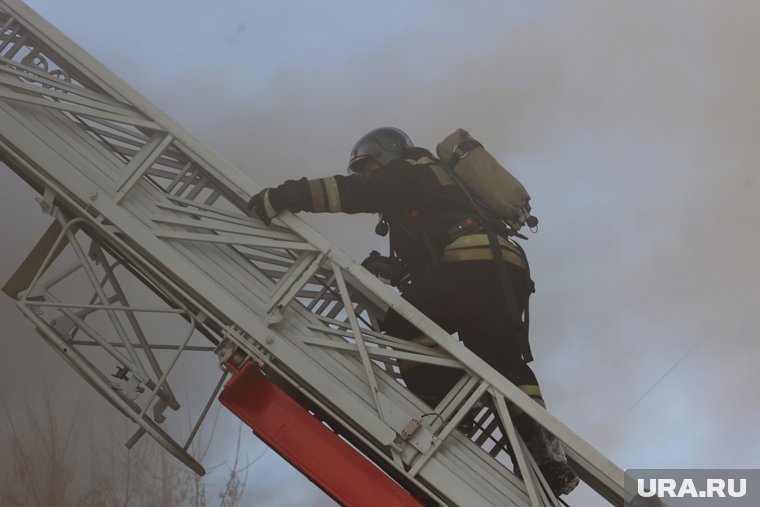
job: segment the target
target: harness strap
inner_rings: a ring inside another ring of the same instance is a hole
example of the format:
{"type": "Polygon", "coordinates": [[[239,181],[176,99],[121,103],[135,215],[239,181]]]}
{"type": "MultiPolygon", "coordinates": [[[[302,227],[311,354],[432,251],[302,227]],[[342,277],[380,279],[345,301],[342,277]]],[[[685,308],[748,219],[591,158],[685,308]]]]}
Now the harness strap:
{"type": "MultiPolygon", "coordinates": [[[[524,300],[525,306],[524,312],[525,320],[523,320],[516,297],[513,285],[507,270],[506,261],[503,257],[497,234],[490,230],[487,232],[491,249],[499,278],[502,286],[508,312],[514,329],[517,335],[520,351],[523,359],[527,364],[533,360],[529,342],[529,332],[528,301],[524,300]]],[[[526,263],[526,273],[527,271],[527,261],[526,263]]]]}
{"type": "Polygon", "coordinates": [[[483,147],[481,143],[474,139],[468,139],[456,145],[449,160],[448,159],[447,165],[453,170],[460,160],[466,157],[469,153],[469,152],[478,147],[483,147]]]}

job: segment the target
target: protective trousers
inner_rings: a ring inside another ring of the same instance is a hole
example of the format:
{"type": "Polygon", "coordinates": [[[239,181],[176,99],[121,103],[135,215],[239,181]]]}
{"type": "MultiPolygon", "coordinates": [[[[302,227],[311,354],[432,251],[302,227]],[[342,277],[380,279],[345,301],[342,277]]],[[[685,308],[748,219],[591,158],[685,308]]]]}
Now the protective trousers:
{"type": "MultiPolygon", "coordinates": [[[[445,262],[432,266],[415,278],[402,294],[404,298],[450,334],[456,333],[464,345],[517,386],[524,386],[528,394],[540,399],[536,378],[530,367],[522,359],[516,333],[507,310],[503,289],[493,260],[445,262]]],[[[434,407],[459,379],[461,373],[453,369],[420,364],[403,364],[402,375],[410,390],[434,407]]],[[[382,324],[383,330],[394,337],[427,343],[416,328],[391,309],[382,324]]],[[[508,270],[517,301],[521,303],[527,300],[527,279],[522,268],[508,263],[508,270]]]]}
{"type": "MultiPolygon", "coordinates": [[[[465,346],[542,405],[543,401],[535,375],[522,358],[518,335],[507,311],[504,291],[493,260],[445,262],[432,266],[415,278],[402,294],[404,298],[450,334],[456,333],[465,346]]],[[[542,469],[555,494],[567,493],[577,485],[578,479],[567,465],[564,451],[560,442],[524,414],[517,413],[516,407],[511,407],[515,424],[536,462],[542,469]]],[[[402,377],[410,390],[432,407],[436,406],[463,374],[455,369],[402,361],[400,365],[402,377]]],[[[434,342],[391,309],[382,323],[383,330],[392,336],[433,346],[434,342]]],[[[516,300],[522,305],[527,301],[528,281],[523,268],[508,263],[508,272],[516,300]]]]}

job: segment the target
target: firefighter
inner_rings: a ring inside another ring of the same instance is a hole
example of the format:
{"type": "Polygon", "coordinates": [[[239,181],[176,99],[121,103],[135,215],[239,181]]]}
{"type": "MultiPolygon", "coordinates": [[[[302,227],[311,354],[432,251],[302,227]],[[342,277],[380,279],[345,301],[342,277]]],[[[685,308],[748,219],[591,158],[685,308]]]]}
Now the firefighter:
{"type": "MultiPolygon", "coordinates": [[[[384,257],[374,252],[362,265],[397,285],[405,299],[448,332],[457,334],[464,345],[544,407],[544,402],[535,376],[528,364],[527,334],[521,336],[512,311],[507,311],[509,296],[519,315],[527,310],[528,298],[533,289],[524,252],[506,233],[489,239],[487,228],[474,208],[472,200],[453,179],[450,172],[428,150],[414,146],[409,137],[399,129],[386,127],[373,130],[360,138],[350,152],[348,174],[316,179],[288,180],[278,187],[265,189],[251,199],[248,208],[267,224],[282,210],[316,212],[379,213],[381,217],[377,230],[382,234],[389,229],[391,257],[384,257]]],[[[516,426],[556,495],[570,493],[579,479],[568,465],[561,444],[526,415],[511,407],[516,426]]],[[[434,407],[459,379],[462,373],[452,369],[401,361],[402,377],[411,391],[434,407]]],[[[392,336],[434,346],[432,339],[425,336],[392,309],[382,321],[383,330],[392,336]]]]}

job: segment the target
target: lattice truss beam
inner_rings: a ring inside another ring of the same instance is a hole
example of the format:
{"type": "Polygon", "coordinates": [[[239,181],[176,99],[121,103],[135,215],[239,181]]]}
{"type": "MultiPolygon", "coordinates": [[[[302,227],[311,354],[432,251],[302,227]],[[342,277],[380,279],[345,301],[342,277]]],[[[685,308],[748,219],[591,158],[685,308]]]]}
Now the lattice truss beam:
{"type": "Polygon", "coordinates": [[[186,451],[225,378],[221,378],[186,435],[169,435],[164,412],[181,408],[176,393],[187,386],[171,377],[188,354],[216,352],[221,362],[247,357],[401,484],[446,505],[558,505],[513,425],[509,411],[522,410],[563,441],[581,477],[611,503],[622,505],[622,472],[508,381],[329,243],[301,220],[287,212],[269,228],[244,213],[246,201],[259,189],[20,2],[0,1],[0,154],[7,165],[41,193],[40,207],[54,219],[52,227],[5,288],[39,332],[86,380],[139,427],[130,444],[146,433],[200,474],[203,467],[186,451]],[[399,361],[440,366],[461,372],[461,379],[436,407],[429,407],[407,390],[399,374],[399,361]],[[428,348],[380,332],[378,322],[390,305],[437,345],[428,348]],[[142,321],[155,314],[174,321],[175,338],[144,331],[142,321]],[[151,304],[136,303],[126,287],[140,286],[151,304]],[[524,481],[512,474],[508,447],[524,473],[524,481]]]}

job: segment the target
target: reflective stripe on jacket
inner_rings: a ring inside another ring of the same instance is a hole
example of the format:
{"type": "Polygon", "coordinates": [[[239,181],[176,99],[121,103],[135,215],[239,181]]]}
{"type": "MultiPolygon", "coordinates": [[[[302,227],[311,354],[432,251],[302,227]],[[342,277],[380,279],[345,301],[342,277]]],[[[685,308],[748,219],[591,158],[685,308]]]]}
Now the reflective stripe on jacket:
{"type": "MultiPolygon", "coordinates": [[[[444,248],[442,260],[446,262],[461,261],[484,260],[493,260],[493,253],[487,233],[477,233],[460,236],[444,248]]],[[[525,262],[518,248],[508,240],[502,237],[498,237],[503,259],[521,268],[525,268],[525,262]]]]}

